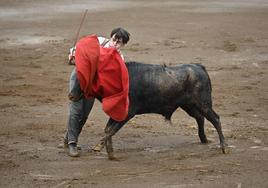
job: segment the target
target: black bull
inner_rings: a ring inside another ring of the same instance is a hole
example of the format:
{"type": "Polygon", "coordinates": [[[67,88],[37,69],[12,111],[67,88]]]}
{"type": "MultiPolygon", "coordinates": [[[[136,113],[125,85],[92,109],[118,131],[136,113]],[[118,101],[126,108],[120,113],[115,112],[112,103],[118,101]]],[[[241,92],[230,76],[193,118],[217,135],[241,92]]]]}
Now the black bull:
{"type": "Polygon", "coordinates": [[[163,115],[169,121],[174,111],[179,107],[195,119],[198,125],[198,131],[199,137],[202,143],[208,143],[208,141],[204,131],[204,118],[211,122],[216,129],[219,136],[220,144],[223,152],[225,153],[225,145],[224,137],[222,132],[220,119],[216,112],[212,108],[212,104],[211,91],[212,91],[210,79],[205,67],[199,64],[186,64],[175,66],[169,66],[145,64],[134,62],[128,62],[126,63],[129,73],[129,95],[130,103],[128,116],[126,120],[119,122],[110,118],[105,129],[105,136],[98,145],[97,145],[92,149],[99,152],[105,145],[109,159],[114,159],[113,153],[112,138],[121,127],[137,114],[154,113],[163,115]]]}

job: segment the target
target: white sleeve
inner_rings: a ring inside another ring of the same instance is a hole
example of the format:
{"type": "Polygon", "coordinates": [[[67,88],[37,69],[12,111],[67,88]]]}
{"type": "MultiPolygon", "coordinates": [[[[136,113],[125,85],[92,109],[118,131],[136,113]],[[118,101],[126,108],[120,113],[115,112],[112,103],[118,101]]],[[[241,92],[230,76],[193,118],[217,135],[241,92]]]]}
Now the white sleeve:
{"type": "Polygon", "coordinates": [[[68,56],[69,60],[73,58],[75,55],[76,46],[75,46],[71,48],[70,48],[68,56]]]}
{"type": "Polygon", "coordinates": [[[107,39],[103,37],[98,37],[99,44],[101,44],[107,39]]]}
{"type": "Polygon", "coordinates": [[[71,48],[70,49],[69,54],[75,55],[73,54],[75,54],[76,46],[75,46],[71,48]]]}

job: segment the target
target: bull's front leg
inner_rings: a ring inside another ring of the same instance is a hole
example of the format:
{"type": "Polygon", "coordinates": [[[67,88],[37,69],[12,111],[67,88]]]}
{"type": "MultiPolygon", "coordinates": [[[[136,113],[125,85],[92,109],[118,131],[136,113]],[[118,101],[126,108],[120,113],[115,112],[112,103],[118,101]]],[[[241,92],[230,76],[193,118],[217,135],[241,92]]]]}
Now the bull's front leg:
{"type": "Polygon", "coordinates": [[[114,119],[109,119],[109,120],[106,126],[105,130],[105,134],[106,134],[96,146],[91,149],[98,152],[101,151],[104,147],[105,145],[107,153],[108,154],[108,158],[111,160],[116,160],[116,157],[115,159],[113,150],[112,141],[112,136],[116,134],[116,133],[127,121],[127,120],[122,122],[118,122],[113,120],[114,119]]]}
{"type": "Polygon", "coordinates": [[[106,145],[106,150],[108,155],[108,159],[111,160],[117,160],[117,159],[114,155],[112,143],[112,136],[110,136],[107,138],[106,145]]]}
{"type": "Polygon", "coordinates": [[[104,147],[105,145],[106,147],[106,143],[109,137],[109,136],[113,136],[111,134],[111,130],[114,125],[116,122],[112,119],[110,118],[106,125],[106,127],[104,131],[105,132],[105,136],[101,139],[99,143],[92,148],[92,150],[96,152],[100,152],[104,147]]]}
{"type": "Polygon", "coordinates": [[[93,151],[98,152],[99,152],[104,148],[106,140],[107,140],[106,136],[100,140],[100,142],[93,147],[92,148],[93,151]]]}
{"type": "Polygon", "coordinates": [[[96,152],[100,152],[104,147],[106,147],[107,155],[108,153],[108,158],[111,160],[115,160],[116,158],[114,156],[112,142],[112,136],[108,135],[105,136],[105,137],[101,139],[100,143],[99,143],[91,149],[96,152]]]}

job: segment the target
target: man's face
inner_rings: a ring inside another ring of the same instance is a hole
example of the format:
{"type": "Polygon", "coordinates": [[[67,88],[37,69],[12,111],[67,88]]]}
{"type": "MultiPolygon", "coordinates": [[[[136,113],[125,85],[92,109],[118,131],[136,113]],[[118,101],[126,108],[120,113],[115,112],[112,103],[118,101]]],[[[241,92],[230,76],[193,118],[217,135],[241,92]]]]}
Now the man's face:
{"type": "Polygon", "coordinates": [[[115,36],[114,34],[109,42],[109,46],[111,47],[115,47],[113,48],[119,49],[123,46],[124,46],[122,38],[118,39],[115,37],[115,36]]]}

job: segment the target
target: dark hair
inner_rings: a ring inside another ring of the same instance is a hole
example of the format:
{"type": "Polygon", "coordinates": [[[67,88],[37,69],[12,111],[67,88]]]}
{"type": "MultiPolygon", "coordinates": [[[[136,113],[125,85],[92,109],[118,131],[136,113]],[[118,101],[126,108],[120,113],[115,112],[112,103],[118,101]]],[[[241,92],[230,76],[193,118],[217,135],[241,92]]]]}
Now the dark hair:
{"type": "Polygon", "coordinates": [[[123,44],[125,44],[129,41],[130,33],[124,29],[119,27],[120,28],[117,28],[113,29],[110,35],[110,37],[114,36],[115,34],[115,38],[118,39],[122,39],[123,44]]]}

